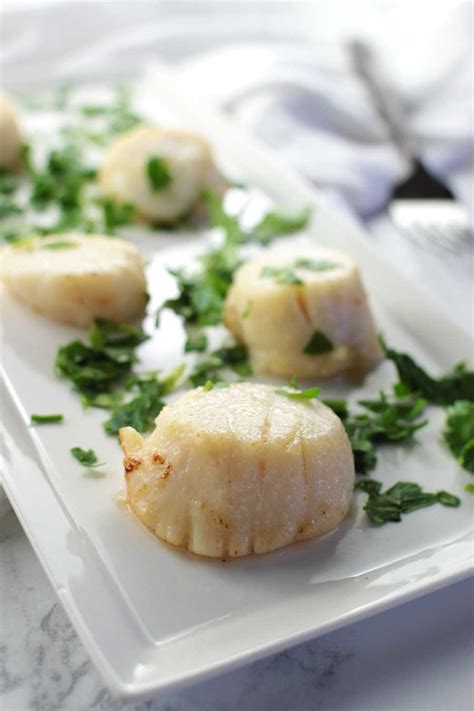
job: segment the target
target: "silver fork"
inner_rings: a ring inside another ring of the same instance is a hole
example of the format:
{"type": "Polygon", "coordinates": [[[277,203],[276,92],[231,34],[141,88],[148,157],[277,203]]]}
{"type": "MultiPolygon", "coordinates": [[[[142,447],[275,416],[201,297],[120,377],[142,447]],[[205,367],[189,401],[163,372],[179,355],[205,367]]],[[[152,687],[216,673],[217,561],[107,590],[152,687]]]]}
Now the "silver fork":
{"type": "Polygon", "coordinates": [[[459,203],[447,185],[428,171],[418,156],[416,142],[407,129],[407,121],[402,103],[376,65],[376,58],[368,45],[361,41],[353,41],[347,44],[354,70],[364,83],[373,102],[375,108],[388,129],[390,137],[398,149],[409,162],[411,167],[409,175],[393,189],[388,209],[392,220],[406,235],[420,243],[427,244],[458,252],[465,249],[472,249],[473,243],[468,211],[459,203]]]}

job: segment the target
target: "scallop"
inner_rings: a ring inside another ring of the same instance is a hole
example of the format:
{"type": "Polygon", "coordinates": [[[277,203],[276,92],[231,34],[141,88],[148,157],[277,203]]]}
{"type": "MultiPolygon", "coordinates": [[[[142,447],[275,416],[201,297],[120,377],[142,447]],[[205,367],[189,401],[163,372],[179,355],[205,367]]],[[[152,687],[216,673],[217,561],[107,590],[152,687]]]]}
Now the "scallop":
{"type": "Polygon", "coordinates": [[[0,167],[9,169],[14,168],[19,164],[21,151],[22,140],[16,113],[13,103],[5,95],[0,95],[0,167]]]}
{"type": "Polygon", "coordinates": [[[36,311],[53,320],[82,327],[89,327],[97,317],[119,322],[135,320],[143,315],[147,301],[146,284],[141,256],[135,246],[124,240],[101,236],[68,234],[51,236],[46,238],[32,237],[21,241],[18,246],[14,245],[3,248],[0,254],[0,275],[4,284],[13,295],[36,311]]]}
{"type": "Polygon", "coordinates": [[[224,306],[223,321],[237,340],[248,347],[253,368],[256,373],[307,379],[332,376],[347,371],[360,374],[370,370],[383,356],[368,302],[357,266],[345,253],[324,248],[315,248],[304,251],[270,251],[243,265],[236,272],[224,306]]]}
{"type": "Polygon", "coordinates": [[[299,400],[286,397],[270,386],[252,383],[237,383],[224,388],[196,388],[163,409],[157,419],[155,432],[145,439],[132,428],[122,428],[120,438],[123,450],[128,503],[135,515],[159,538],[200,555],[214,557],[236,557],[254,553],[263,554],[300,540],[320,536],[338,527],[350,508],[354,479],[354,463],[350,445],[342,423],[333,411],[317,400],[299,400]]]}
{"type": "Polygon", "coordinates": [[[132,203],[143,218],[153,222],[164,223],[172,223],[189,213],[194,207],[205,189],[218,179],[208,144],[201,138],[194,134],[148,126],[141,126],[124,134],[111,146],[106,155],[99,179],[102,192],[117,201],[124,203],[132,203]]]}

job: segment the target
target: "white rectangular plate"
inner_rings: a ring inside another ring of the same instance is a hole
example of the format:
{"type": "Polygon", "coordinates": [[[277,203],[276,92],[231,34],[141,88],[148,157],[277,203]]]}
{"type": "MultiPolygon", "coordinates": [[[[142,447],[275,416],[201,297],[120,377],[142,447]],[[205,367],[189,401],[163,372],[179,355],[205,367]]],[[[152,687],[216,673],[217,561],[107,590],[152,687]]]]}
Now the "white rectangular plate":
{"type": "MultiPolygon", "coordinates": [[[[419,482],[432,492],[444,488],[463,498],[459,510],[435,506],[406,516],[402,523],[372,528],[362,511],[363,494],[356,496],[352,514],[335,533],[264,556],[224,562],[198,559],[159,542],[113,497],[122,486],[121,454],[114,438],[106,438],[101,429],[104,413],[96,410],[84,412],[67,384],[56,379],[52,367],[58,346],[79,335],[76,330],[51,323],[33,314],[2,292],[3,332],[2,362],[4,379],[1,386],[4,486],[37,553],[81,637],[113,692],[122,696],[136,696],[209,676],[394,605],[470,574],[472,549],[472,498],[462,492],[467,479],[441,441],[443,411],[429,409],[430,424],[409,447],[388,447],[382,452],[374,476],[388,485],[400,479],[419,482]],[[68,451],[75,446],[93,447],[107,464],[105,479],[86,478],[68,451]],[[28,427],[31,412],[64,412],[66,422],[60,426],[28,427]]],[[[193,102],[170,71],[160,67],[149,74],[144,89],[157,98],[170,123],[198,131],[210,139],[219,161],[230,174],[262,189],[279,206],[313,205],[312,227],[303,239],[336,246],[352,254],[361,267],[379,325],[391,345],[407,351],[437,373],[470,356],[470,338],[434,308],[430,302],[373,252],[357,228],[329,209],[318,195],[266,150],[221,117],[193,102]]],[[[207,238],[174,234],[139,242],[148,260],[153,307],[167,286],[164,265],[190,261],[198,248],[202,249],[207,238]]],[[[171,367],[180,361],[183,337],[175,317],[165,314],[159,334],[140,349],[144,368],[171,367]]],[[[334,387],[323,387],[323,395],[348,394],[351,402],[390,387],[396,378],[392,365],[386,362],[366,380],[365,386],[349,393],[334,387]]]]}

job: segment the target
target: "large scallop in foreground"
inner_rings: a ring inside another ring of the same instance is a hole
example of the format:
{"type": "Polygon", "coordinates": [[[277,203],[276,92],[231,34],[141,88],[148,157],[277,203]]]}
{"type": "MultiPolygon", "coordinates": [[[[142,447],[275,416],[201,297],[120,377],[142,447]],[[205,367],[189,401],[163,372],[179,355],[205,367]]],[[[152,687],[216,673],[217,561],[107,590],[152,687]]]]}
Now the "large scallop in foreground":
{"type": "Polygon", "coordinates": [[[18,244],[3,248],[0,253],[0,277],[7,289],[16,297],[37,312],[56,321],[87,328],[97,319],[101,318],[117,322],[132,321],[143,316],[147,301],[146,284],[142,259],[136,247],[125,240],[102,236],[69,234],[46,237],[34,237],[23,240],[18,244]]]}
{"type": "Polygon", "coordinates": [[[146,440],[132,428],[124,428],[120,431],[129,506],[138,518],[159,538],[197,554],[213,557],[236,557],[254,553],[263,554],[297,541],[322,535],[338,526],[349,511],[354,481],[354,464],[350,445],[342,423],[333,411],[317,400],[290,399],[269,386],[251,383],[238,383],[222,388],[196,388],[163,409],[156,421],[156,430],[146,440]]]}
{"type": "Polygon", "coordinates": [[[11,101],[5,96],[0,94],[0,167],[9,169],[14,168],[19,164],[20,158],[22,140],[17,117],[15,109],[11,101]]]}
{"type": "Polygon", "coordinates": [[[206,188],[217,179],[210,149],[207,143],[199,136],[189,133],[150,126],[140,126],[124,134],[113,143],[106,154],[99,178],[101,189],[104,194],[120,202],[133,204],[141,216],[153,222],[164,223],[173,223],[191,211],[206,188]]]}
{"type": "Polygon", "coordinates": [[[328,377],[344,372],[363,373],[371,369],[383,356],[366,295],[357,266],[345,253],[330,249],[314,247],[303,251],[269,251],[246,263],[237,270],[225,303],[223,316],[225,324],[237,340],[248,347],[254,372],[289,377],[295,375],[300,378],[328,377]]]}

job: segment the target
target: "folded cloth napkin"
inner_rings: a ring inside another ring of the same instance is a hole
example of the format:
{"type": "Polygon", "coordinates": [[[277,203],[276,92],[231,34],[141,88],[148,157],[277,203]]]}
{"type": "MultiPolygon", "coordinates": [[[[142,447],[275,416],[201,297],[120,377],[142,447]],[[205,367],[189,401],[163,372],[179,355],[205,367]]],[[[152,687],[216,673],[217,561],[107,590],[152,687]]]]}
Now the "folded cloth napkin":
{"type": "MultiPolygon", "coordinates": [[[[365,88],[353,71],[343,45],[335,52],[322,54],[315,48],[293,44],[258,43],[222,47],[181,63],[182,75],[188,85],[236,115],[245,126],[278,150],[279,154],[323,190],[339,194],[358,215],[365,218],[374,214],[386,205],[391,189],[407,173],[408,165],[388,138],[387,129],[376,113],[365,88]]],[[[410,130],[418,141],[420,155],[434,172],[453,180],[453,189],[459,188],[461,199],[469,199],[472,181],[463,179],[458,187],[455,177],[472,173],[473,165],[472,139],[472,75],[468,48],[460,37],[457,52],[440,52],[437,63],[414,83],[412,73],[407,75],[411,86],[396,79],[396,62],[387,68],[407,109],[407,121],[410,130]]]]}

